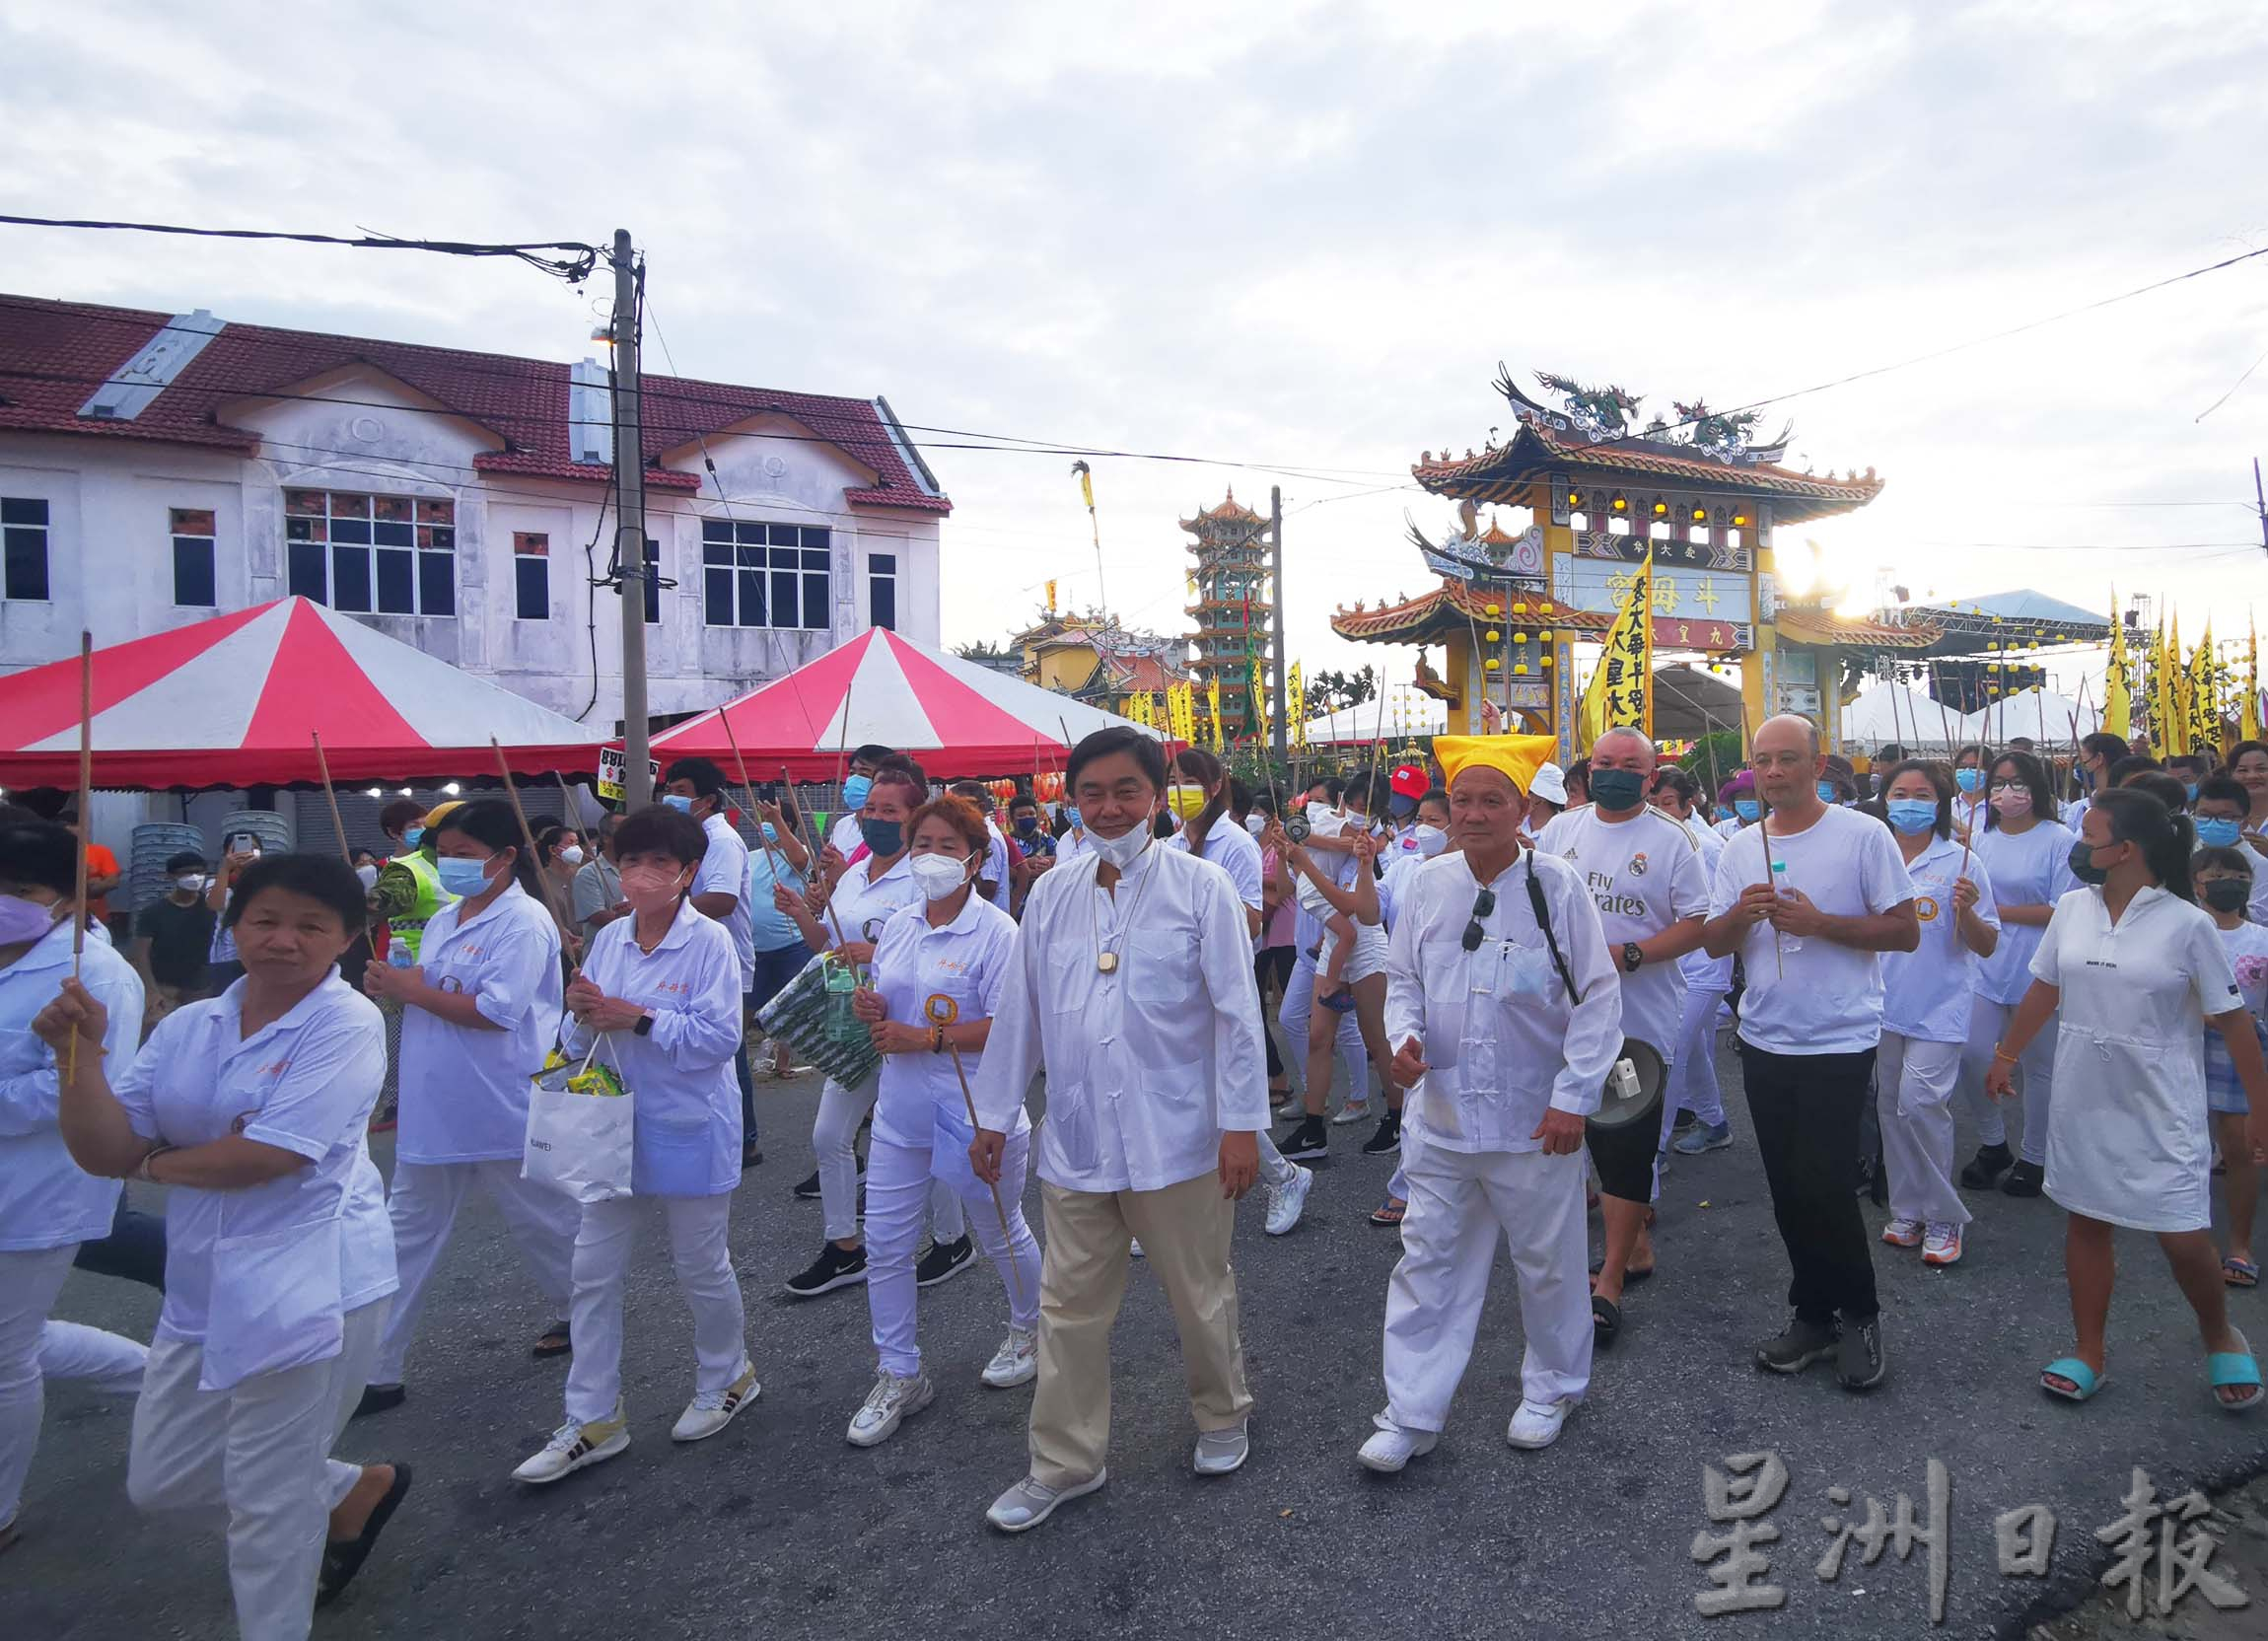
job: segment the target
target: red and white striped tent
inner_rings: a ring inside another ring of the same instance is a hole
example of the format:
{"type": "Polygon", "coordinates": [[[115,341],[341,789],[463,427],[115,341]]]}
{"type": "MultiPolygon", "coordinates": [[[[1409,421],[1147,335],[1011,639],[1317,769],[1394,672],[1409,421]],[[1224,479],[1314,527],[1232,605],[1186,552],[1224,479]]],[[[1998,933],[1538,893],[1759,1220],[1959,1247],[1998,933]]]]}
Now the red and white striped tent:
{"type": "Polygon", "coordinates": [[[1008,776],[1063,767],[1070,745],[1099,730],[1130,721],[950,654],[924,648],[885,629],[871,629],[786,676],[653,737],[652,755],[665,765],[674,756],[705,755],[737,780],[733,751],[736,741],[752,781],[777,780],[783,765],[795,781],[831,781],[847,751],[871,742],[910,755],[934,778],[1008,776]],[[731,741],[719,718],[730,719],[731,741]]]}
{"type": "MultiPolygon", "coordinates": [[[[93,657],[93,784],[109,789],[229,788],[315,783],[320,778],[312,738],[319,733],[333,781],[400,784],[427,777],[476,778],[497,773],[492,735],[518,775],[595,770],[599,739],[582,725],[315,603],[295,596],[96,651],[93,657]]],[[[74,657],[0,678],[0,787],[76,787],[81,662],[74,657]]]]}

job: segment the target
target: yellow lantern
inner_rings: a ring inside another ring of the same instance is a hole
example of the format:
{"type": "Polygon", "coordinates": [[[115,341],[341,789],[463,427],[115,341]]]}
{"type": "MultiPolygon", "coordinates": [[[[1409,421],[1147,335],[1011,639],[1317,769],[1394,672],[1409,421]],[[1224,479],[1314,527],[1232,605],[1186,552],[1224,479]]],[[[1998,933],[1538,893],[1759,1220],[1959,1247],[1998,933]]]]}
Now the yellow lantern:
{"type": "Polygon", "coordinates": [[[1526,603],[1523,602],[1514,604],[1513,610],[1516,615],[1524,615],[1528,612],[1526,603]]]}
{"type": "Polygon", "coordinates": [[[1492,619],[1498,617],[1501,613],[1499,606],[1492,603],[1485,606],[1484,613],[1492,619]]]}
{"type": "Polygon", "coordinates": [[[1528,668],[1524,662],[1515,666],[1514,671],[1516,675],[1524,675],[1528,672],[1528,668]]]}
{"type": "Polygon", "coordinates": [[[1544,668],[1551,668],[1554,664],[1554,659],[1553,655],[1547,652],[1541,658],[1541,663],[1544,668]]]}
{"type": "Polygon", "coordinates": [[[1515,631],[1514,636],[1514,642],[1525,643],[1528,635],[1524,631],[1515,631]]]}
{"type": "Polygon", "coordinates": [[[1485,670],[1491,672],[1498,671],[1500,664],[1498,658],[1490,657],[1485,660],[1485,670]]]}
{"type": "Polygon", "coordinates": [[[1493,644],[1500,640],[1500,633],[1494,629],[1490,629],[1484,635],[1486,642],[1493,644]]]}
{"type": "Polygon", "coordinates": [[[1545,601],[1540,604],[1538,607],[1542,613],[1548,614],[1552,612],[1554,606],[1551,602],[1545,601]]]}

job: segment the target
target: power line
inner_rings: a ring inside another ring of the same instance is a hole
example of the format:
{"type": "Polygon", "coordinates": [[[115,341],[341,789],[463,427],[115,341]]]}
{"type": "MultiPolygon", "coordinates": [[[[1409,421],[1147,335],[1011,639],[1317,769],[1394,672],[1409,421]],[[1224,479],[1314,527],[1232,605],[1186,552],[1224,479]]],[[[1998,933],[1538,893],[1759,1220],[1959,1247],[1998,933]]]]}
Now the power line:
{"type": "Polygon", "coordinates": [[[0,213],[0,225],[79,230],[128,232],[190,237],[328,245],[358,249],[402,250],[477,257],[508,256],[577,284],[590,275],[602,252],[599,248],[580,242],[536,242],[516,244],[416,240],[379,234],[345,237],[322,234],[244,229],[225,229],[92,219],[58,219],[0,213]],[[533,253],[544,250],[574,252],[569,259],[545,258],[533,253]]]}

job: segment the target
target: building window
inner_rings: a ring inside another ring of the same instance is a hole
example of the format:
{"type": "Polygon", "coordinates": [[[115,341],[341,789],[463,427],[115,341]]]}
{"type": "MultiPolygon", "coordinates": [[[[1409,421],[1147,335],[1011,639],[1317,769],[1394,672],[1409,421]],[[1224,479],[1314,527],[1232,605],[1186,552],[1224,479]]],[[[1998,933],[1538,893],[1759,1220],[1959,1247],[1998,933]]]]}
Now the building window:
{"type": "Polygon", "coordinates": [[[454,502],[447,500],[308,490],[285,491],[289,591],[345,611],[446,616],[455,614],[454,502]]]}
{"type": "Polygon", "coordinates": [[[49,601],[49,503],[41,498],[0,498],[0,595],[9,601],[49,601]]]}
{"type": "Polygon", "coordinates": [[[827,529],[764,523],[708,520],[703,523],[704,619],[708,626],[768,627],[778,629],[827,628],[830,624],[830,533],[827,529]]]}
{"type": "Polygon", "coordinates": [[[649,624],[659,624],[661,617],[661,599],[662,587],[660,542],[656,538],[646,537],[643,551],[645,571],[642,583],[644,606],[644,621],[649,624]]]}
{"type": "Polygon", "coordinates": [[[514,532],[514,542],[517,602],[516,616],[523,620],[543,620],[549,618],[548,540],[546,533],[514,532]]]}
{"type": "Polygon", "coordinates": [[[178,606],[213,607],[217,605],[215,554],[215,514],[212,510],[170,509],[170,529],[172,545],[174,604],[178,606]]]}
{"type": "Polygon", "coordinates": [[[896,565],[894,554],[875,553],[869,556],[870,585],[870,626],[895,631],[897,617],[895,601],[896,565]]]}

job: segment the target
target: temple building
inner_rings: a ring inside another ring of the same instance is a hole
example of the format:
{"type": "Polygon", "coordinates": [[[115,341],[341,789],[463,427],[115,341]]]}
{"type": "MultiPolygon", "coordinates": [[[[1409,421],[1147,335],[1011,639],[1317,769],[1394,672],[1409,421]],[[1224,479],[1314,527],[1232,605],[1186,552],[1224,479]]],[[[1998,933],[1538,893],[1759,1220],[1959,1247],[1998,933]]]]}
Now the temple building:
{"type": "Polygon", "coordinates": [[[1125,628],[1114,617],[1095,610],[1081,614],[1046,609],[1032,625],[1011,637],[1008,644],[1022,656],[1021,675],[1026,680],[1069,695],[1109,712],[1123,713],[1130,695],[1155,694],[1190,679],[1184,639],[1125,628]]]}
{"type": "Polygon", "coordinates": [[[1331,625],[1348,640],[1421,645],[1415,681],[1446,704],[1452,734],[1513,729],[1557,735],[1564,757],[1572,757],[1582,685],[1574,644],[1601,639],[1627,596],[1639,566],[1652,557],[1653,641],[1658,656],[1680,654],[1739,666],[1742,706],[1751,725],[1784,710],[1811,716],[1833,744],[1852,658],[1924,648],[1941,636],[1935,624],[1853,619],[1778,594],[1773,530],[1851,512],[1873,500],[1884,483],[1874,473],[1815,474],[1782,465],[1789,437],[1751,443],[1756,414],[1713,415],[1703,403],[1673,405],[1678,423],[1634,426],[1640,399],[1618,388],[1587,389],[1565,378],[1539,374],[1538,383],[1563,400],[1556,408],[1526,394],[1505,371],[1496,384],[1513,411],[1510,437],[1460,457],[1427,451],[1411,471],[1424,490],[1459,503],[1458,526],[1438,539],[1412,525],[1412,537],[1436,588],[1378,607],[1340,608],[1331,625]],[[1528,522],[1516,532],[1480,517],[1481,507],[1524,509],[1528,522]],[[1422,651],[1437,643],[1445,653],[1438,673],[1422,651]]]}
{"type": "Polygon", "coordinates": [[[1236,502],[1232,489],[1220,505],[1179,522],[1181,530],[1196,537],[1189,548],[1195,559],[1189,587],[1197,601],[1186,608],[1196,622],[1192,671],[1201,690],[1217,679],[1220,687],[1222,724],[1227,737],[1234,742],[1254,733],[1249,686],[1254,661],[1265,664],[1270,654],[1271,603],[1267,518],[1236,502]]]}

